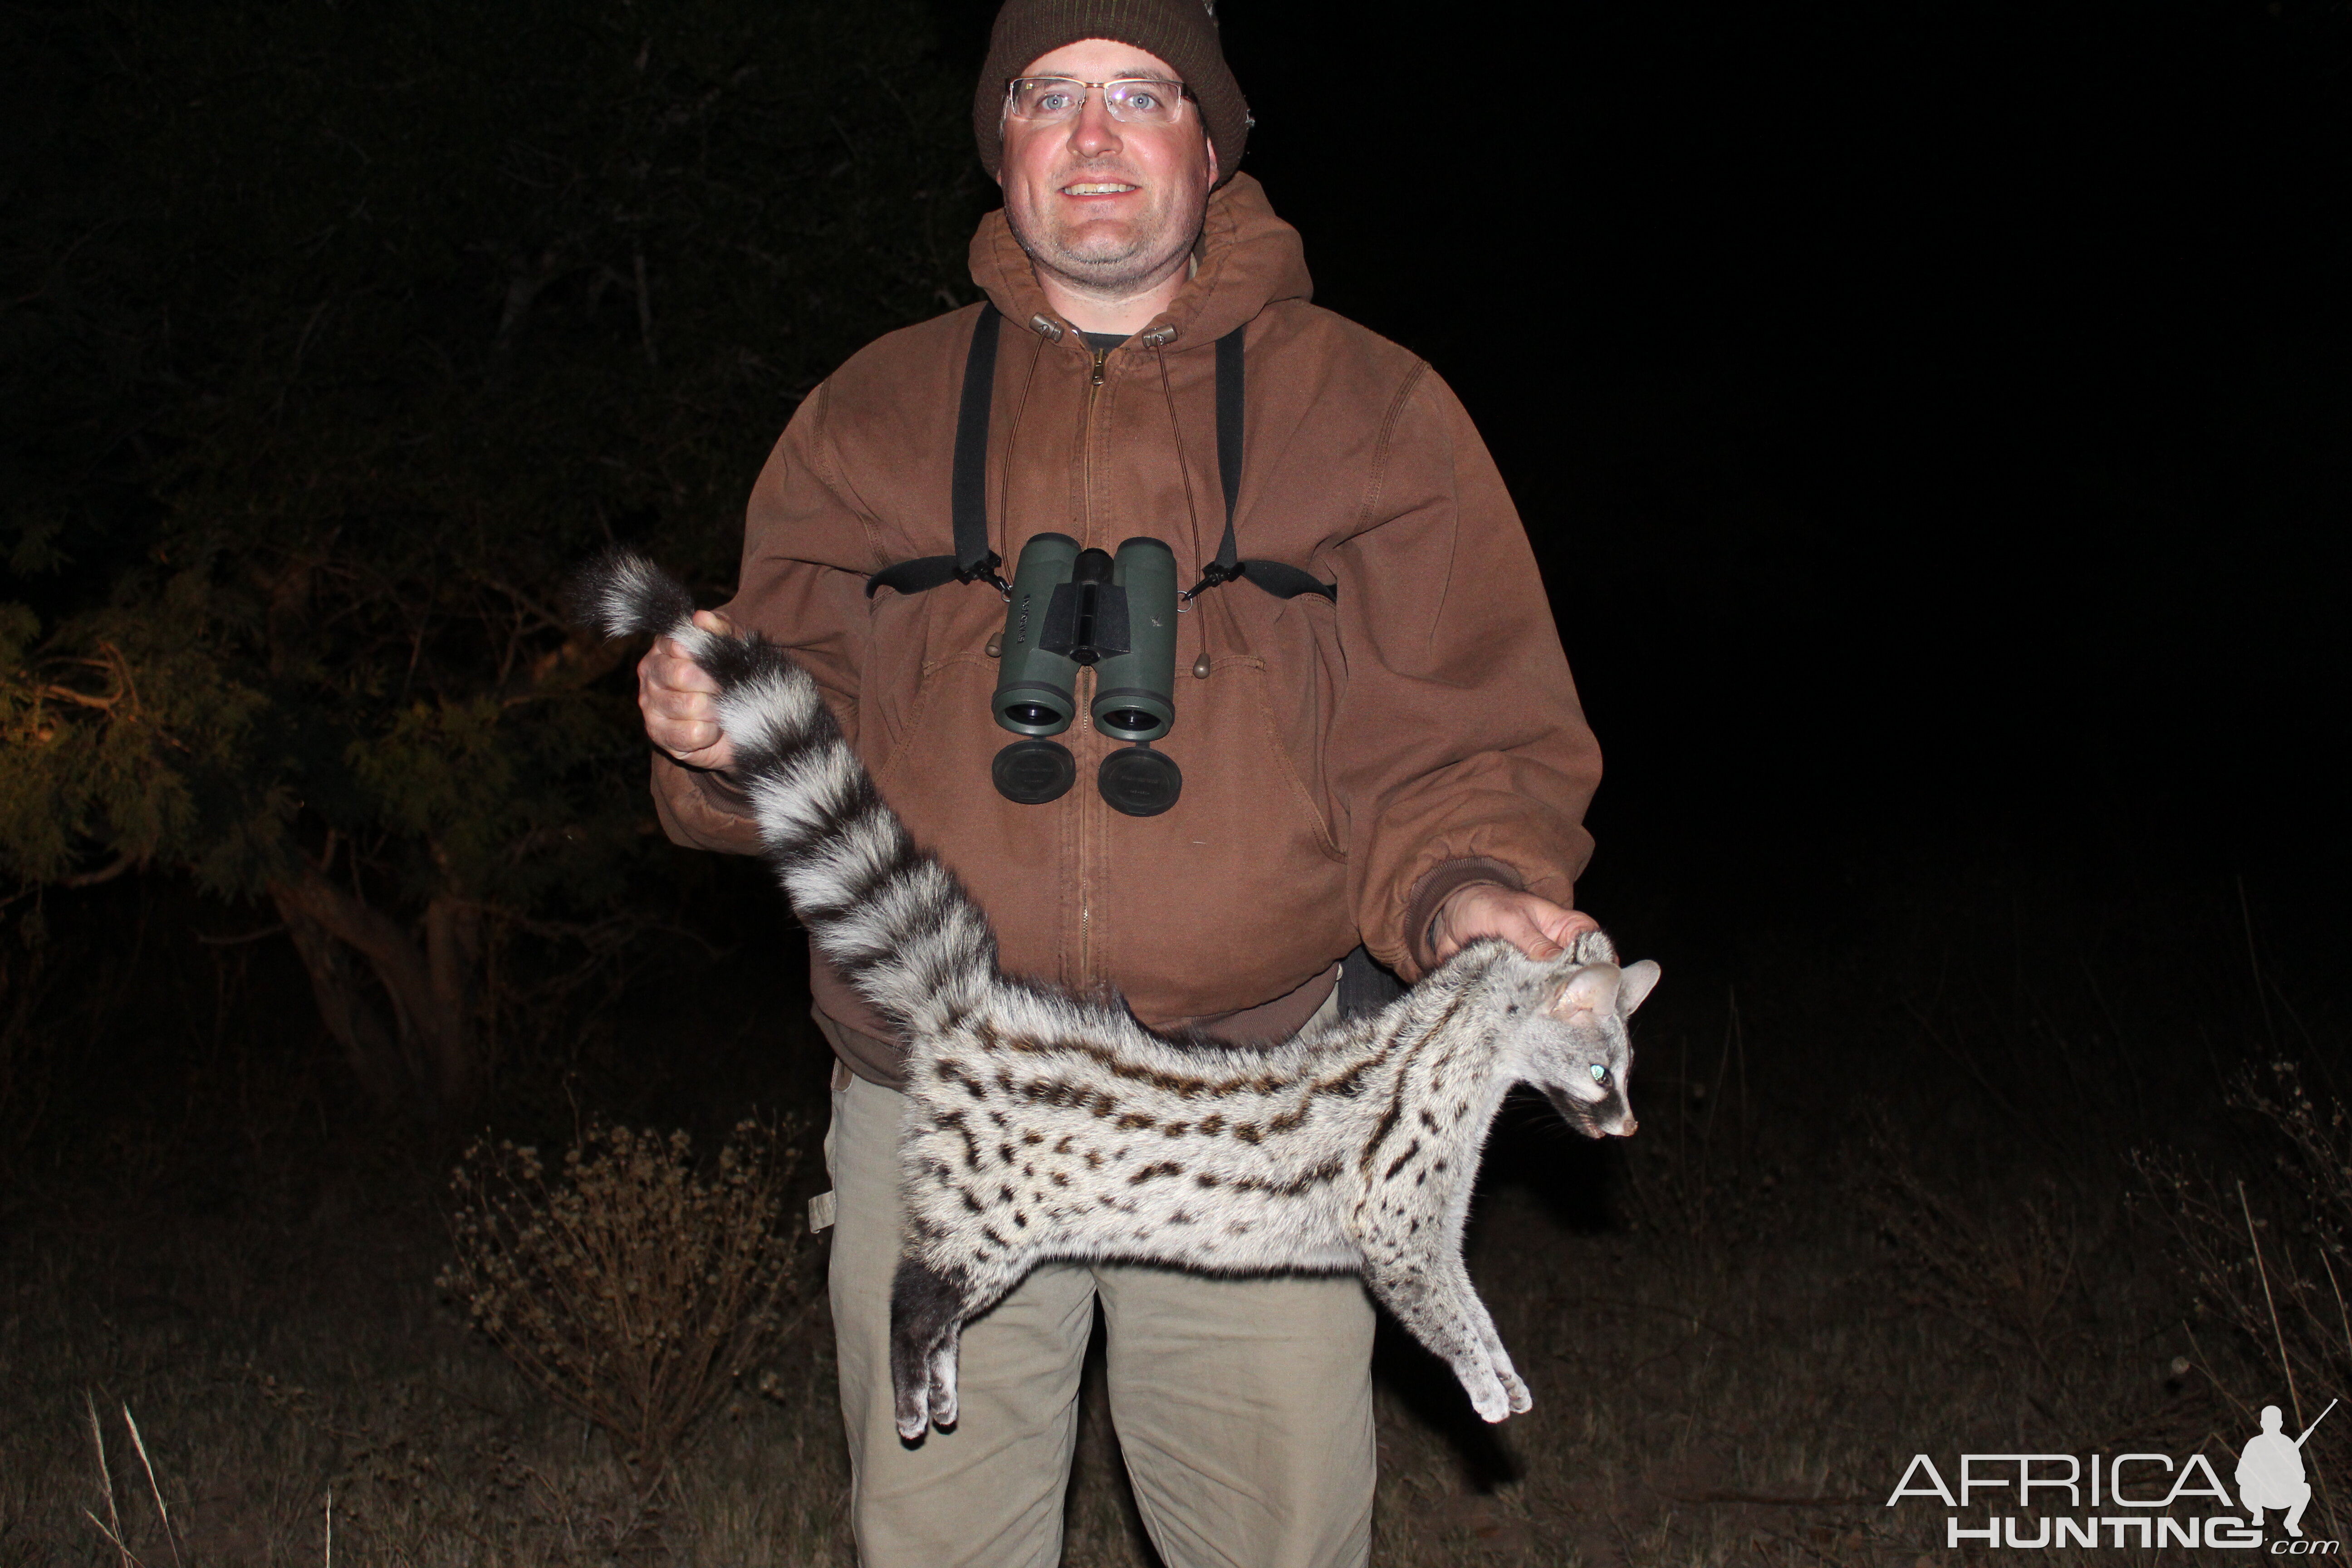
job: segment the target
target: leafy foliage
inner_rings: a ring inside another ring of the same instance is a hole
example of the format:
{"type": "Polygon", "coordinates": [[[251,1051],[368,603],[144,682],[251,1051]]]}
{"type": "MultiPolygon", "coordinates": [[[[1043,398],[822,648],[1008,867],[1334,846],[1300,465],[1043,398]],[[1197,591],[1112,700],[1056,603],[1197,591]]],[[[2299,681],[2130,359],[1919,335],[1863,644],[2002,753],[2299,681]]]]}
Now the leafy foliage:
{"type": "Polygon", "coordinates": [[[500,941],[613,937],[642,904],[650,826],[623,655],[569,634],[555,590],[570,565],[605,540],[625,536],[712,583],[729,576],[742,494],[793,404],[847,353],[877,332],[951,305],[979,186],[963,118],[969,85],[928,57],[923,13],[907,5],[612,0],[494,7],[403,0],[392,5],[60,5],[12,13],[0,41],[44,85],[4,112],[21,158],[0,266],[0,542],[15,587],[0,616],[0,869],[27,886],[75,882],[145,866],[184,869],[217,895],[274,898],[310,964],[328,1020],[358,1057],[380,1049],[344,960],[364,955],[403,1035],[465,1029],[485,1004],[468,981],[500,941]],[[452,937],[447,965],[393,951],[383,910],[407,930],[437,907],[452,937]],[[441,1002],[406,994],[430,968],[441,1002]]]}

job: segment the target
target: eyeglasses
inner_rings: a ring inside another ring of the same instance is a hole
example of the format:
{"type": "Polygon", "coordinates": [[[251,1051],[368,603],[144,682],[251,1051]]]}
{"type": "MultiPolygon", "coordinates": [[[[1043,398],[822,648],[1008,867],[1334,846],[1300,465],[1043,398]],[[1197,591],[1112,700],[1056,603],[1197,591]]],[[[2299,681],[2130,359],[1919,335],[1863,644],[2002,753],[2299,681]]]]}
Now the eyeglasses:
{"type": "Polygon", "coordinates": [[[1057,77],[1013,79],[1008,85],[1007,112],[1012,119],[1051,123],[1069,121],[1081,111],[1089,89],[1099,90],[1107,111],[1115,121],[1140,127],[1166,127],[1181,121],[1183,102],[1192,93],[1181,81],[1143,79],[1122,79],[1097,83],[1057,77]]]}

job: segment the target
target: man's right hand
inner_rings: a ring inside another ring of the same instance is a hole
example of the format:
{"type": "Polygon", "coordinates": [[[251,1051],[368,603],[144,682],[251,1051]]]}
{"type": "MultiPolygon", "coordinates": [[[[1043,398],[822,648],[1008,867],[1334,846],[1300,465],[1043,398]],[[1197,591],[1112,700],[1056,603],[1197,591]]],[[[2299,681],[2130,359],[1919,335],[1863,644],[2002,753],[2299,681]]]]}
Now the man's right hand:
{"type": "MultiPolygon", "coordinates": [[[[716,698],[719,689],[715,679],[691,660],[677,641],[662,637],[637,666],[639,701],[650,742],[677,760],[691,766],[722,772],[731,769],[735,752],[717,720],[716,698]]],[[[732,622],[715,611],[698,611],[694,624],[704,630],[730,637],[740,635],[732,622]]]]}

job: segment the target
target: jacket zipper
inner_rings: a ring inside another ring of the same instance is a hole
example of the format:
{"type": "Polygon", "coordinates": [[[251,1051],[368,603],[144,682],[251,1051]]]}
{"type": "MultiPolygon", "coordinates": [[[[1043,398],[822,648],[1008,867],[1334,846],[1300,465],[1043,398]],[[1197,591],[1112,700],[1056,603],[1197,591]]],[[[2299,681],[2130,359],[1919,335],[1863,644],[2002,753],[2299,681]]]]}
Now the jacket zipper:
{"type": "Polygon", "coordinates": [[[1088,531],[1091,531],[1092,472],[1092,423],[1096,404],[1104,384],[1105,362],[1110,348],[1090,348],[1092,365],[1082,419],[1082,478],[1087,502],[1088,531]]]}

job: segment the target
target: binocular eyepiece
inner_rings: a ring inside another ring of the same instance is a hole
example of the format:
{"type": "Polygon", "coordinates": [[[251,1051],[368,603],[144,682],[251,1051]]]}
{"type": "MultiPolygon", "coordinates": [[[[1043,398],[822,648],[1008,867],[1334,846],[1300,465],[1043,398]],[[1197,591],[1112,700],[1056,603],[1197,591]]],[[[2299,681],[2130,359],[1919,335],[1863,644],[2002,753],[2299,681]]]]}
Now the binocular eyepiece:
{"type": "Polygon", "coordinates": [[[1001,794],[1028,805],[1057,799],[1075,782],[1076,763],[1066,748],[1049,739],[1067,730],[1076,718],[1076,671],[1084,666],[1096,671],[1089,713],[1094,727],[1111,740],[1134,743],[1135,750],[1113,752],[1103,763],[1100,782],[1107,802],[1128,815],[1154,816],[1174,804],[1182,781],[1173,760],[1144,748],[1172,727],[1174,657],[1178,606],[1176,565],[1170,546],[1152,537],[1129,538],[1112,555],[1057,532],[1034,534],[1021,551],[1010,591],[993,708],[998,725],[1024,738],[1002,750],[992,771],[1001,794]]]}

